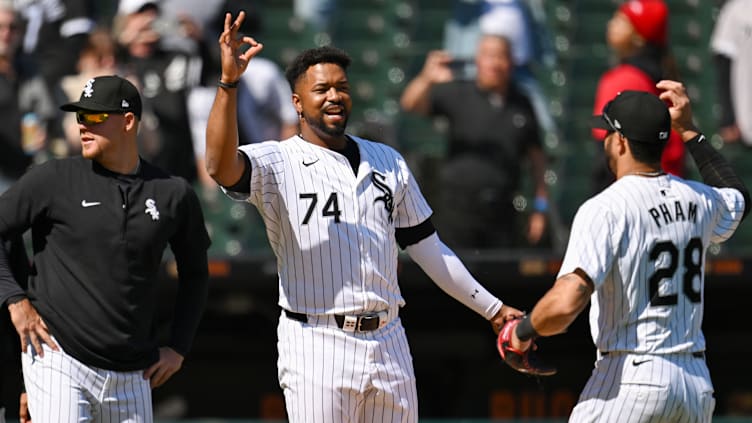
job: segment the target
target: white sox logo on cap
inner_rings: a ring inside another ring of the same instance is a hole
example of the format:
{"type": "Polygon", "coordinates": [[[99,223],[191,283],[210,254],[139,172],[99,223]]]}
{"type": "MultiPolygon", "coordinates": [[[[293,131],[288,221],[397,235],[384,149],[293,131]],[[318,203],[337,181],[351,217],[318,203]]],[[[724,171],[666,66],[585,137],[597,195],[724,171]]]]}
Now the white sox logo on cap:
{"type": "Polygon", "coordinates": [[[130,112],[134,113],[139,119],[141,117],[142,107],[140,95],[137,89],[131,82],[124,78],[114,75],[103,75],[88,80],[85,84],[79,100],[60,106],[61,110],[71,112],[76,112],[82,110],[93,112],[117,113],[124,114],[130,112]]]}
{"type": "Polygon", "coordinates": [[[84,88],[83,92],[83,96],[88,98],[92,97],[94,91],[93,89],[94,79],[89,79],[91,80],[88,80],[84,88]]]}

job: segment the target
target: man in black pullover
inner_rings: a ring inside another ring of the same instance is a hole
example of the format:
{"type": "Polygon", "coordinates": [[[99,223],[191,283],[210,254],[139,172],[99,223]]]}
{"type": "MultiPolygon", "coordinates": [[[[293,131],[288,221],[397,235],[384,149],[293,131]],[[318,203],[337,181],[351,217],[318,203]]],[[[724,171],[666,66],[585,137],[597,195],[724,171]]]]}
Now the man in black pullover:
{"type": "Polygon", "coordinates": [[[129,81],[116,76],[101,76],[87,81],[79,101],[61,106],[63,110],[77,113],[83,157],[49,161],[31,169],[0,198],[0,237],[14,236],[31,228],[34,258],[26,291],[11,280],[0,279],[0,304],[6,305],[21,340],[23,372],[32,417],[39,421],[152,421],[151,388],[161,385],[178,370],[189,350],[206,301],[208,280],[207,249],[210,243],[197,195],[185,180],[168,175],[139,157],[136,138],[141,112],[141,100],[138,91],[129,81]],[[161,347],[156,335],[157,275],[168,243],[174,255],[179,275],[178,290],[170,339],[161,347]]]}

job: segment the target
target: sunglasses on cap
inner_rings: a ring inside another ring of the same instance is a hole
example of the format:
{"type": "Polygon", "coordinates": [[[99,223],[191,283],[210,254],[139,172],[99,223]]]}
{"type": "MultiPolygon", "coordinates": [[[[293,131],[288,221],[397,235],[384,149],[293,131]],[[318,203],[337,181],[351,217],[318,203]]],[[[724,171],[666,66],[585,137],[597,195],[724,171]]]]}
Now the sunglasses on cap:
{"type": "Polygon", "coordinates": [[[617,127],[609,116],[608,114],[608,110],[609,110],[612,103],[610,102],[609,102],[602,112],[602,115],[604,119],[614,132],[616,132],[623,136],[624,136],[623,132],[618,128],[617,127]]]}
{"type": "Polygon", "coordinates": [[[92,125],[99,124],[105,122],[109,118],[111,113],[96,112],[76,111],[76,119],[79,124],[92,125]]]}

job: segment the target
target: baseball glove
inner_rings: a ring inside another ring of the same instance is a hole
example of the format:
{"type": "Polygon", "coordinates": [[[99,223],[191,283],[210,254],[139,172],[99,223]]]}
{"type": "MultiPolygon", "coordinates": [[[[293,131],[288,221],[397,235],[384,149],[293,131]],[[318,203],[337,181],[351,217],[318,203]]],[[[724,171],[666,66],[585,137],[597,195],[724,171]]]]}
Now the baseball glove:
{"type": "Polygon", "coordinates": [[[534,341],[526,351],[521,351],[511,346],[511,341],[512,335],[521,319],[514,319],[506,322],[499,333],[497,340],[497,347],[500,354],[505,363],[513,369],[526,374],[537,376],[550,376],[557,373],[557,369],[542,362],[535,351],[537,348],[534,341]]]}

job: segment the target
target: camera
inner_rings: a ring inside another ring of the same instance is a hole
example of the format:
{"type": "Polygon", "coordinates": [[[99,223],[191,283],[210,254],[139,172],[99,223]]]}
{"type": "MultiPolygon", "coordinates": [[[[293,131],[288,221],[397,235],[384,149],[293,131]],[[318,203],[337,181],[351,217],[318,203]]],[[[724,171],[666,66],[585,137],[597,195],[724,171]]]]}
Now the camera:
{"type": "Polygon", "coordinates": [[[164,36],[179,35],[181,30],[180,27],[181,26],[180,22],[174,19],[161,17],[154,20],[151,26],[153,30],[164,36]]]}
{"type": "Polygon", "coordinates": [[[454,78],[457,79],[471,79],[474,73],[474,62],[470,60],[466,59],[452,59],[448,64],[454,78]]]}

